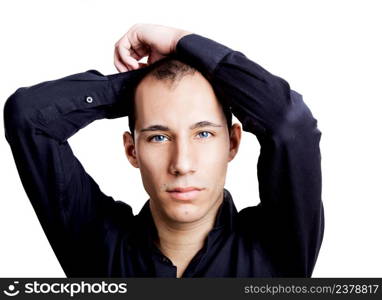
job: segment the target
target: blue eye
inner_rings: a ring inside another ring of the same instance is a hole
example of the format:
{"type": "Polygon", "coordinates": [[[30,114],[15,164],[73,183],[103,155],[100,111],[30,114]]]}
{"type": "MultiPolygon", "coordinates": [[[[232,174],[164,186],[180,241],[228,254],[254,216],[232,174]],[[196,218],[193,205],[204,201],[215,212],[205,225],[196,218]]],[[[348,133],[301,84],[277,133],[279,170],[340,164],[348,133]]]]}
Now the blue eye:
{"type": "MultiPolygon", "coordinates": [[[[206,133],[211,135],[211,133],[207,131],[203,131],[197,134],[201,135],[202,133],[206,133]]],[[[209,136],[205,134],[201,136],[205,138],[209,136]]]]}
{"type": "Polygon", "coordinates": [[[165,137],[164,138],[166,137],[163,135],[156,135],[151,137],[150,136],[149,141],[155,140],[155,142],[160,142],[164,140],[162,139],[155,139],[158,137],[163,137],[161,138],[165,137]]]}

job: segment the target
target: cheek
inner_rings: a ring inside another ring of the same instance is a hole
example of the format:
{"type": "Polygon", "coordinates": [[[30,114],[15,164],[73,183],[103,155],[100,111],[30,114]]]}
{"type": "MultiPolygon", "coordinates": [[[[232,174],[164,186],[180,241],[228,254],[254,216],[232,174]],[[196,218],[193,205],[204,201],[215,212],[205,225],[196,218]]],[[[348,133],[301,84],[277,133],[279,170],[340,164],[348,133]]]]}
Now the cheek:
{"type": "Polygon", "coordinates": [[[203,152],[213,161],[222,164],[224,161],[225,163],[228,161],[229,147],[229,143],[222,137],[220,137],[213,142],[207,145],[206,146],[203,150],[205,150],[203,152]]]}
{"type": "Polygon", "coordinates": [[[225,143],[221,142],[219,143],[211,143],[210,145],[206,146],[200,151],[201,155],[199,157],[199,172],[204,174],[204,176],[207,180],[216,181],[217,178],[221,178],[225,177],[228,161],[228,155],[229,147],[225,143]]]}
{"type": "Polygon", "coordinates": [[[167,169],[167,157],[166,152],[158,148],[154,149],[149,147],[144,147],[139,150],[137,158],[138,159],[140,171],[143,183],[147,192],[149,189],[151,192],[153,186],[157,186],[160,181],[162,177],[163,180],[163,174],[167,169]]]}

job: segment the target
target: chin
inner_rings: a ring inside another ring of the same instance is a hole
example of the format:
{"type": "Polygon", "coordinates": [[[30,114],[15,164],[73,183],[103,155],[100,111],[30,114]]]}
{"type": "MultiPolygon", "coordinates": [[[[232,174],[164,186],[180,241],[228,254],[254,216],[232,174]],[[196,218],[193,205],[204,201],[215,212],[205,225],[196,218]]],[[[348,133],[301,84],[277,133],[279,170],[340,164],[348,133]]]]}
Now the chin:
{"type": "Polygon", "coordinates": [[[171,209],[171,213],[169,215],[170,218],[174,221],[182,223],[187,223],[194,222],[198,220],[203,217],[203,215],[202,211],[193,205],[187,204],[183,204],[176,208],[171,209]]]}

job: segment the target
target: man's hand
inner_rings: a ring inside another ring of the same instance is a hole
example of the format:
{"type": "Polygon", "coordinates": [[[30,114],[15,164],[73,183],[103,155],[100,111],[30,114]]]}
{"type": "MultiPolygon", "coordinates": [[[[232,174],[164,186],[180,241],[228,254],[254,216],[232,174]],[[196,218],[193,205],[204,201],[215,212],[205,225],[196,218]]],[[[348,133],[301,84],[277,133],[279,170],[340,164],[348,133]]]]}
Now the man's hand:
{"type": "Polygon", "coordinates": [[[143,57],[148,56],[147,64],[151,64],[165,57],[175,51],[178,40],[188,34],[193,33],[188,31],[160,25],[150,24],[143,24],[139,23],[132,26],[115,45],[114,58],[114,64],[119,72],[124,72],[141,68],[148,65],[146,64],[137,62],[143,57]]]}

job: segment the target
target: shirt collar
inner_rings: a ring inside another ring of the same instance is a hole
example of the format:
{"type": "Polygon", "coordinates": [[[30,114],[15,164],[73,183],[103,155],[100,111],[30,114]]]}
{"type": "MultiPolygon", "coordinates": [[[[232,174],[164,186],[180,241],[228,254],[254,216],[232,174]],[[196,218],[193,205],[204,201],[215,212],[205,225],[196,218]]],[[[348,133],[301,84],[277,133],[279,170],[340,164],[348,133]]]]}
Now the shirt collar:
{"type": "MultiPolygon", "coordinates": [[[[218,210],[213,227],[210,233],[221,230],[229,231],[233,231],[237,214],[237,210],[230,193],[227,189],[223,188],[223,201],[218,210]]],[[[137,229],[139,233],[137,236],[138,239],[151,249],[154,247],[154,242],[158,237],[158,232],[155,225],[150,209],[149,200],[147,200],[137,216],[139,225],[137,229]]]]}

